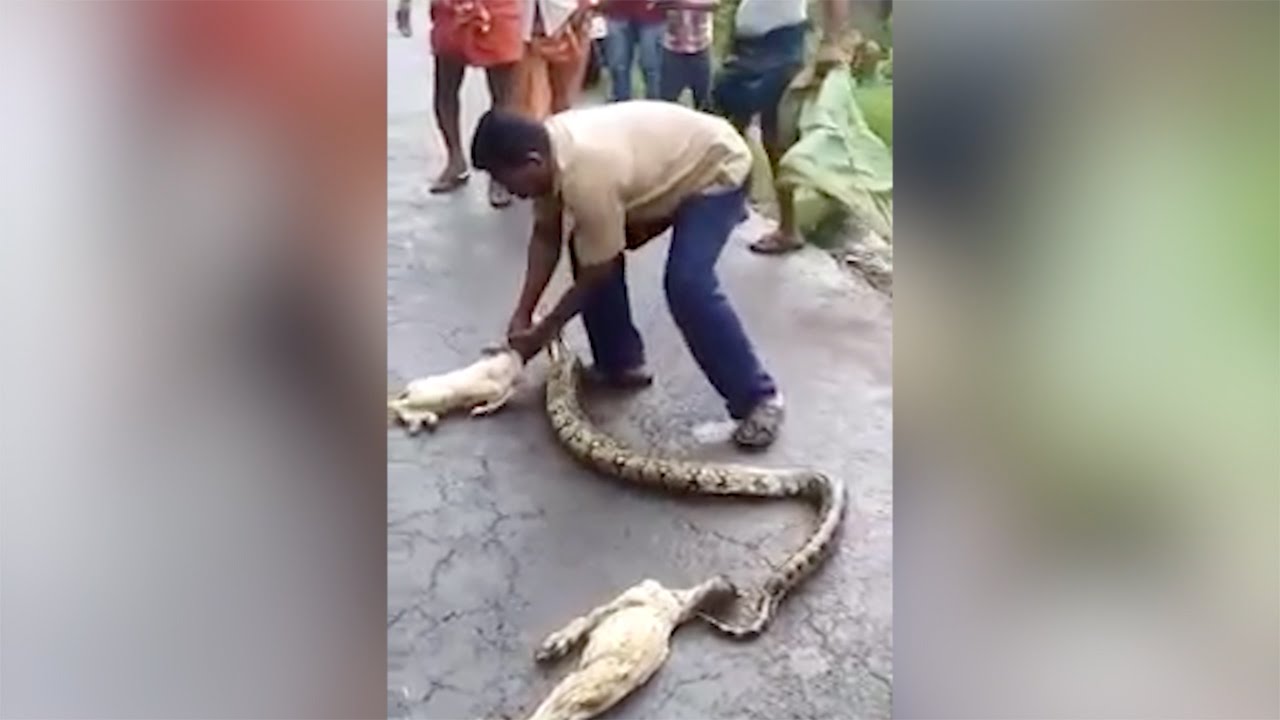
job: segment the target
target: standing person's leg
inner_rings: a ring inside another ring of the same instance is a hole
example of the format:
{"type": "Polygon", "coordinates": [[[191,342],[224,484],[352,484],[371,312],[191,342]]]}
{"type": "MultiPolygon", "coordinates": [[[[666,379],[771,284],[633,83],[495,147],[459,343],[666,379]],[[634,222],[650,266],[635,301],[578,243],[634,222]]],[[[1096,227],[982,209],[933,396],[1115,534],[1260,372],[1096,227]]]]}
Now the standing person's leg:
{"type": "Polygon", "coordinates": [[[577,102],[583,87],[583,80],[590,57],[591,49],[590,39],[583,35],[580,39],[578,55],[560,62],[547,63],[547,77],[550,90],[550,113],[557,113],[568,109],[577,102]]]}
{"type": "Polygon", "coordinates": [[[611,83],[610,96],[611,101],[629,100],[632,96],[631,79],[631,71],[633,56],[632,50],[635,40],[633,32],[633,24],[627,21],[609,18],[608,23],[608,33],[604,40],[606,60],[611,83]]]}
{"type": "Polygon", "coordinates": [[[550,113],[555,114],[571,108],[577,100],[581,93],[582,83],[585,67],[586,55],[580,62],[552,64],[548,66],[548,77],[550,88],[550,113]]]}
{"type": "Polygon", "coordinates": [[[597,87],[605,71],[606,65],[605,61],[604,38],[591,40],[589,58],[584,75],[584,89],[597,87]]]}
{"type": "Polygon", "coordinates": [[[459,91],[466,68],[464,61],[450,56],[436,55],[434,59],[435,71],[434,96],[434,107],[437,123],[446,146],[447,160],[445,167],[429,190],[434,193],[449,192],[464,184],[469,176],[467,164],[461,145],[459,125],[459,91]]]}
{"type": "Polygon", "coordinates": [[[777,29],[766,36],[770,58],[776,64],[764,74],[761,90],[761,107],[760,116],[761,138],[769,162],[779,209],[779,224],[776,230],[751,244],[750,248],[756,252],[771,254],[790,252],[803,246],[804,242],[796,226],[793,192],[791,188],[778,185],[776,181],[780,160],[795,139],[782,137],[779,128],[779,114],[782,98],[791,82],[803,65],[805,26],[777,29]]]}
{"type": "Polygon", "coordinates": [[[714,112],[728,119],[738,132],[745,137],[746,130],[758,111],[753,92],[755,85],[753,71],[745,66],[741,58],[755,55],[752,42],[734,36],[731,41],[731,48],[728,60],[719,68],[712,80],[709,102],[714,112]]]}
{"type": "Polygon", "coordinates": [[[688,82],[693,96],[694,108],[703,111],[709,111],[711,107],[710,92],[712,70],[711,65],[710,50],[704,50],[686,57],[688,82]]]}
{"type": "Polygon", "coordinates": [[[508,95],[507,104],[510,109],[528,118],[539,120],[545,116],[549,103],[548,91],[545,86],[546,64],[531,43],[526,48],[523,58],[516,65],[512,75],[508,95]]]}
{"type": "MultiPolygon", "coordinates": [[[[513,88],[516,63],[509,63],[486,68],[486,76],[492,107],[502,109],[506,109],[511,106],[513,99],[513,88]]],[[[512,201],[510,192],[490,176],[488,193],[490,204],[495,207],[504,207],[510,205],[512,201]]]]}
{"type": "Polygon", "coordinates": [[[645,98],[650,99],[659,99],[661,95],[661,81],[662,43],[665,27],[662,22],[634,23],[639,63],[645,85],[645,98]]]}
{"type": "MultiPolygon", "coordinates": [[[[625,256],[620,256],[614,261],[615,267],[609,278],[593,291],[584,304],[581,316],[588,338],[595,364],[588,373],[589,378],[601,383],[633,387],[647,385],[653,380],[646,370],[643,342],[633,324],[626,281],[625,256]]],[[[580,272],[572,236],[569,241],[571,269],[575,280],[580,272]]]]}
{"type": "Polygon", "coordinates": [[[491,104],[493,108],[508,109],[511,102],[515,63],[509,63],[486,68],[486,79],[491,98],[491,104]]]}
{"type": "Polygon", "coordinates": [[[777,117],[778,109],[776,106],[761,113],[761,138],[768,160],[778,206],[779,219],[778,226],[773,232],[754,242],[749,247],[754,251],[765,254],[777,254],[793,251],[803,246],[804,242],[796,226],[794,206],[794,196],[792,188],[778,184],[779,163],[789,146],[779,137],[777,117]]]}
{"type": "Polygon", "coordinates": [[[749,340],[742,324],[722,291],[715,270],[715,265],[733,227],[737,224],[746,196],[746,187],[734,191],[701,196],[686,200],[676,213],[672,240],[665,270],[664,285],[672,315],[697,363],[726,403],[729,415],[740,422],[733,439],[741,445],[762,446],[773,442],[782,421],[781,397],[774,381],[764,368],[749,340]]]}
{"type": "Polygon", "coordinates": [[[686,73],[687,64],[684,55],[662,48],[662,56],[660,78],[660,99],[671,102],[678,102],[680,95],[688,84],[686,73]]]}

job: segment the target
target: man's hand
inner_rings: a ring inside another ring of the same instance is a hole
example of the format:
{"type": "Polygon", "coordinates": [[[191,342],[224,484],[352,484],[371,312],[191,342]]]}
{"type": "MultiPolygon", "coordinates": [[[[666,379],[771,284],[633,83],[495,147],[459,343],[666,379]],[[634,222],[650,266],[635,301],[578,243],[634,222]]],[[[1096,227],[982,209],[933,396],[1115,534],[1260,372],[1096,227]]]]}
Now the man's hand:
{"type": "Polygon", "coordinates": [[[508,344],[520,354],[523,360],[527,362],[544,348],[552,336],[554,329],[548,322],[544,321],[530,327],[527,327],[508,336],[508,344]]]}
{"type": "Polygon", "coordinates": [[[822,77],[833,68],[849,64],[852,59],[848,45],[849,39],[834,35],[824,35],[820,40],[815,53],[814,69],[818,76],[822,77]]]}

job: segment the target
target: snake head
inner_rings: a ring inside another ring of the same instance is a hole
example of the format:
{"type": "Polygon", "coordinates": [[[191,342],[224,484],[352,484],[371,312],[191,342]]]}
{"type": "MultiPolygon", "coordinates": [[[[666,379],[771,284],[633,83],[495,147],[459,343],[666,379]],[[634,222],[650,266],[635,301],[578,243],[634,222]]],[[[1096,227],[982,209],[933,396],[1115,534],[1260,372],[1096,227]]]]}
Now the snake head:
{"type": "Polygon", "coordinates": [[[714,610],[723,610],[729,608],[740,597],[740,593],[734,584],[725,576],[719,575],[708,580],[694,590],[694,606],[689,609],[694,615],[714,626],[719,625],[721,621],[711,616],[710,612],[714,610]]]}

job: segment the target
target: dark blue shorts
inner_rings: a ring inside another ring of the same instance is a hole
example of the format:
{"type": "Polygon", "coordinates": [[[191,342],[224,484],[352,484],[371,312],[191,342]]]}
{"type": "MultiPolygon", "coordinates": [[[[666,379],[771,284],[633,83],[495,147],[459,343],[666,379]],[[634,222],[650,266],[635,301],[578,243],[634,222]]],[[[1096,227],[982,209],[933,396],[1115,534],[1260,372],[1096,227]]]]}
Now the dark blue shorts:
{"type": "Polygon", "coordinates": [[[746,126],[755,115],[761,115],[762,129],[767,135],[776,129],[777,109],[789,84],[803,66],[808,22],[775,29],[760,37],[734,37],[731,55],[717,75],[712,95],[714,109],[740,126],[746,126]]]}

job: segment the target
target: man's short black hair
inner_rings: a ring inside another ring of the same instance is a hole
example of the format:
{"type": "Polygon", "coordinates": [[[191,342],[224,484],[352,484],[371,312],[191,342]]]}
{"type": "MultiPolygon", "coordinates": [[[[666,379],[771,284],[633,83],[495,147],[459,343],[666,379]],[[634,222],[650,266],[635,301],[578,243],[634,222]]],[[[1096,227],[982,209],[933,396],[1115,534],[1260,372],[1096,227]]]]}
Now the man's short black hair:
{"type": "Polygon", "coordinates": [[[495,169],[516,167],[525,163],[530,152],[537,152],[546,155],[549,149],[549,138],[545,127],[540,123],[508,111],[494,109],[485,113],[480,119],[474,134],[471,147],[472,165],[477,170],[491,172],[495,169]]]}

